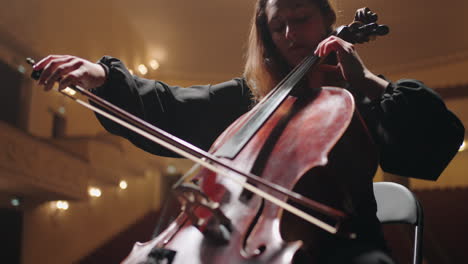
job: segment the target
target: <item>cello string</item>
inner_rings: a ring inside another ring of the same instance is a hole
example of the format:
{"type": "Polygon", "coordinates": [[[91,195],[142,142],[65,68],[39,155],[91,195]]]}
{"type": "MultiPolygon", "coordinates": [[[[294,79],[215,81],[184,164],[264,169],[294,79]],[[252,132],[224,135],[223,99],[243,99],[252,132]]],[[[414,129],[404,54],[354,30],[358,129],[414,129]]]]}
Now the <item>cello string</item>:
{"type": "Polygon", "coordinates": [[[245,119],[241,127],[237,130],[235,134],[228,139],[221,147],[215,151],[213,155],[233,159],[248,143],[252,138],[261,128],[286,99],[294,89],[298,87],[298,83],[302,80],[306,73],[310,70],[311,66],[316,65],[321,62],[321,58],[315,56],[311,56],[303,61],[300,67],[296,67],[294,73],[287,77],[282,84],[278,85],[268,98],[268,104],[264,103],[256,109],[251,110],[245,119]]]}
{"type": "Polygon", "coordinates": [[[285,88],[285,82],[292,78],[296,81],[298,75],[299,76],[303,76],[304,74],[303,72],[308,70],[309,67],[311,62],[316,56],[312,55],[306,57],[287,74],[267,95],[262,98],[252,110],[253,110],[259,107],[269,100],[270,97],[273,97],[280,91],[285,88]],[[292,77],[292,75],[296,76],[292,77]],[[299,74],[296,73],[299,72],[299,74]]]}
{"type": "Polygon", "coordinates": [[[194,155],[176,147],[161,139],[156,137],[141,129],[102,110],[66,93],[61,92],[66,96],[82,106],[111,120],[154,142],[159,144],[178,154],[198,163],[214,172],[224,176],[235,182],[244,188],[271,202],[287,211],[332,234],[338,233],[338,229],[335,227],[317,218],[312,216],[301,210],[285,202],[246,182],[243,182],[236,178],[228,172],[221,169],[204,160],[199,158],[194,155]]]}
{"type": "MultiPolygon", "coordinates": [[[[194,163],[196,164],[190,168],[184,175],[180,177],[176,183],[174,183],[172,187],[173,189],[177,187],[182,184],[182,183],[186,181],[186,179],[190,177],[191,175],[195,173],[195,171],[201,167],[202,166],[198,163],[194,163]]],[[[202,159],[204,159],[203,157],[202,159]]]]}
{"type": "Polygon", "coordinates": [[[78,86],[71,86],[72,89],[86,96],[90,100],[111,113],[117,116],[126,122],[135,126],[149,134],[164,141],[172,146],[190,154],[198,158],[205,158],[204,161],[213,163],[227,170],[247,178],[251,182],[267,187],[271,190],[286,196],[292,200],[307,207],[318,211],[326,215],[336,218],[343,218],[347,215],[338,210],[317,202],[272,182],[267,181],[251,173],[241,171],[220,160],[211,154],[200,149],[156,127],[108,102],[86,90],[78,86]]]}

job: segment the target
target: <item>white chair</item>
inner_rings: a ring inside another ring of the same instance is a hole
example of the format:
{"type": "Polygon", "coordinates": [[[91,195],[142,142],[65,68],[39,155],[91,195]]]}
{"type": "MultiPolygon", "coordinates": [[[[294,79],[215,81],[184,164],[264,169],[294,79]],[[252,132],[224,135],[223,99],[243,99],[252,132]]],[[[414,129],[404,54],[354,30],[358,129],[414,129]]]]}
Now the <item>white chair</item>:
{"type": "Polygon", "coordinates": [[[413,193],[403,185],[391,182],[377,182],[373,184],[374,192],[377,203],[377,217],[381,223],[405,223],[415,225],[413,257],[413,264],[422,264],[422,246],[423,224],[423,210],[419,202],[413,193]]]}

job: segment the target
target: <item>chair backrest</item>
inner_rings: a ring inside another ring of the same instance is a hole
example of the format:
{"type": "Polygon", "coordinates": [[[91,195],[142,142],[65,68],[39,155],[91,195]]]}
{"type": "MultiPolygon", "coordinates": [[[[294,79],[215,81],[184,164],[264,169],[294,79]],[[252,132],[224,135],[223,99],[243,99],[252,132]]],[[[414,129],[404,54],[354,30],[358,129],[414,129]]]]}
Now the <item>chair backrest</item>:
{"type": "Polygon", "coordinates": [[[402,185],[391,182],[377,182],[373,184],[374,193],[377,203],[377,217],[381,223],[405,223],[415,225],[414,251],[413,260],[413,264],[418,264],[422,263],[422,243],[423,221],[423,210],[419,202],[413,193],[409,189],[402,185]]]}
{"type": "Polygon", "coordinates": [[[374,190],[374,194],[378,205],[377,216],[381,223],[402,222],[416,225],[418,220],[419,203],[411,191],[404,186],[393,182],[377,182],[373,184],[374,190]]]}

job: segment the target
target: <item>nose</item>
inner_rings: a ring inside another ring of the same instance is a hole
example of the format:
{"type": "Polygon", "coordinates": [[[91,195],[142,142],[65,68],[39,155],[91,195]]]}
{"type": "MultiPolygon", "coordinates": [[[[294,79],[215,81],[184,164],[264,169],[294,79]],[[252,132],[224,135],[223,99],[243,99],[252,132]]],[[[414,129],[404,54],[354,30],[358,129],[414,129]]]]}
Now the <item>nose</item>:
{"type": "Polygon", "coordinates": [[[296,30],[290,25],[292,24],[287,24],[285,27],[285,32],[284,36],[286,40],[287,40],[291,43],[294,43],[296,40],[296,30]]]}

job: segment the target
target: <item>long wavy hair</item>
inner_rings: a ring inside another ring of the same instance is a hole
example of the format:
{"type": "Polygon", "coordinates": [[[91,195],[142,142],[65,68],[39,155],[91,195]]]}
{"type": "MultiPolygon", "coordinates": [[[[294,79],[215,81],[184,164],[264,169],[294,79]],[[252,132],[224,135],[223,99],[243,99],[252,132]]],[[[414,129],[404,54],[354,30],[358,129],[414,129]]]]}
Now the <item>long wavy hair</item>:
{"type": "MultiPolygon", "coordinates": [[[[254,100],[258,100],[264,96],[291,70],[285,60],[281,57],[274,44],[268,26],[266,11],[266,5],[269,0],[258,0],[256,4],[254,16],[252,22],[247,46],[246,61],[244,69],[244,76],[253,94],[254,100]]],[[[328,0],[308,0],[317,6],[324,17],[328,18],[329,24],[329,32],[332,32],[332,28],[336,20],[336,14],[328,0]]]]}

